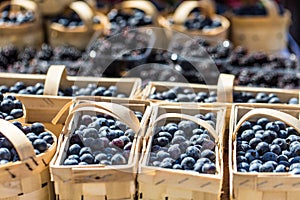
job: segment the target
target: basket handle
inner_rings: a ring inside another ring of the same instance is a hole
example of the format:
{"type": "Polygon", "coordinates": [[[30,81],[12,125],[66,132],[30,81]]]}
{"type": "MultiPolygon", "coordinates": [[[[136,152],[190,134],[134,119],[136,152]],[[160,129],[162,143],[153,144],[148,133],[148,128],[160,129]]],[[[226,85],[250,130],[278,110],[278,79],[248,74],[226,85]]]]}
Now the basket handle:
{"type": "Polygon", "coordinates": [[[47,73],[44,86],[44,95],[52,95],[57,96],[59,89],[59,87],[62,81],[67,79],[67,74],[66,67],[63,65],[51,65],[47,72],[47,73]]]}
{"type": "Polygon", "coordinates": [[[234,102],[233,101],[233,89],[235,76],[234,75],[226,74],[220,74],[219,77],[217,87],[217,102],[230,103],[234,102]]]}
{"type": "Polygon", "coordinates": [[[34,151],[34,149],[31,143],[23,132],[17,127],[11,123],[2,119],[0,119],[0,132],[12,143],[18,154],[21,161],[31,158],[35,157],[36,155],[34,151]]]}
{"type": "Polygon", "coordinates": [[[262,2],[264,6],[267,11],[268,15],[266,15],[270,18],[277,18],[279,17],[278,10],[278,5],[272,0],[261,0],[261,2],[262,2]]]}
{"type": "Polygon", "coordinates": [[[212,1],[210,0],[201,0],[199,1],[185,1],[181,3],[174,13],[173,18],[175,24],[183,24],[185,20],[186,20],[193,9],[198,8],[202,9],[203,14],[207,17],[210,18],[212,18],[213,17],[215,13],[215,9],[212,1]]]}
{"type": "Polygon", "coordinates": [[[40,16],[38,8],[36,3],[32,1],[26,0],[13,0],[9,1],[4,1],[4,2],[0,4],[0,10],[2,11],[6,6],[10,5],[14,6],[18,6],[27,9],[25,10],[29,10],[35,13],[36,15],[35,20],[37,21],[41,20],[40,19],[39,15],[40,16]]]}
{"type": "Polygon", "coordinates": [[[218,135],[215,130],[210,124],[203,120],[186,114],[178,113],[166,113],[161,115],[150,125],[152,131],[155,125],[163,120],[170,119],[179,119],[177,118],[188,120],[193,122],[199,125],[204,128],[212,135],[216,142],[218,141],[218,135]]]}
{"type": "Polygon", "coordinates": [[[152,15],[150,16],[154,17],[155,21],[157,21],[158,10],[156,8],[150,1],[146,1],[142,0],[143,1],[128,0],[130,1],[123,1],[119,6],[119,8],[124,9],[133,9],[135,8],[143,11],[148,15],[152,15]]]}
{"type": "MultiPolygon", "coordinates": [[[[118,104],[103,102],[96,102],[85,100],[81,100],[79,104],[74,107],[68,117],[67,117],[63,131],[62,130],[63,134],[67,134],[67,129],[65,129],[65,127],[68,128],[69,124],[70,123],[73,116],[76,112],[85,111],[92,111],[101,112],[109,115],[120,120],[126,124],[137,134],[140,128],[140,123],[139,121],[133,112],[133,111],[128,108],[118,104]]],[[[52,121],[53,125],[54,123],[55,125],[60,118],[65,112],[74,102],[69,102],[62,108],[52,121]]]]}
{"type": "Polygon", "coordinates": [[[93,31],[93,18],[94,14],[92,8],[86,3],[82,1],[78,1],[71,3],[69,6],[71,9],[77,13],[84,23],[88,30],[89,31],[93,31]]]}
{"type": "Polygon", "coordinates": [[[296,131],[300,133],[300,121],[296,118],[286,113],[272,109],[264,108],[256,108],[258,109],[253,109],[244,115],[239,121],[235,128],[232,137],[234,141],[236,137],[239,129],[245,121],[256,115],[262,115],[280,120],[284,122],[290,126],[294,127],[296,131]]]}

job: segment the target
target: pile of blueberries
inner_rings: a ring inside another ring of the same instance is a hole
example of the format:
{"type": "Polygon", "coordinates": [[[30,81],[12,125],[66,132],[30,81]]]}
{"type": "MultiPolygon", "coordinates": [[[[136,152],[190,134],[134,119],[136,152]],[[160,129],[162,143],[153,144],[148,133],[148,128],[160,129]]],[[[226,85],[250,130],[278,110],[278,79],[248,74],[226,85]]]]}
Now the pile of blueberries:
{"type": "Polygon", "coordinates": [[[217,95],[215,91],[205,92],[201,92],[195,93],[192,89],[186,88],[184,88],[176,86],[166,91],[162,92],[154,92],[156,93],[150,95],[148,99],[159,100],[164,100],[172,102],[195,102],[212,103],[217,101],[217,95]]]}
{"type": "MultiPolygon", "coordinates": [[[[72,135],[70,139],[70,143],[68,148],[67,155],[62,165],[86,165],[90,164],[113,165],[123,165],[127,164],[135,136],[134,131],[121,121],[117,120],[110,116],[106,115],[100,114],[96,116],[92,116],[85,114],[81,116],[80,124],[72,135]]],[[[143,114],[136,111],[135,114],[140,121],[141,121],[143,114]]]]}
{"type": "Polygon", "coordinates": [[[138,9],[131,9],[130,12],[123,10],[112,9],[107,15],[108,18],[111,24],[111,30],[112,34],[117,33],[123,30],[124,28],[129,27],[136,27],[148,25],[151,25],[153,22],[152,16],[148,15],[143,11],[138,9]]]}
{"type": "Polygon", "coordinates": [[[33,12],[32,11],[20,12],[10,12],[11,10],[11,6],[6,6],[2,11],[0,15],[0,25],[8,25],[10,26],[14,25],[19,25],[32,22],[35,21],[35,17],[33,12]]]}
{"type": "Polygon", "coordinates": [[[222,25],[220,21],[218,20],[214,20],[208,17],[203,16],[200,12],[193,12],[190,17],[187,20],[186,19],[184,24],[187,29],[192,30],[207,30],[216,28],[221,26],[222,25]]]}
{"type": "MultiPolygon", "coordinates": [[[[67,14],[59,15],[52,19],[51,22],[53,23],[57,23],[65,27],[72,29],[82,26],[83,26],[83,22],[80,17],[76,12],[73,11],[67,14]]],[[[96,17],[93,18],[93,23],[95,24],[99,24],[101,23],[99,19],[96,17]]]]}
{"type": "Polygon", "coordinates": [[[24,115],[23,108],[23,104],[13,96],[12,95],[8,95],[4,96],[0,91],[0,119],[11,120],[19,118],[23,116],[24,115]]]}
{"type": "Polygon", "coordinates": [[[237,170],[240,172],[289,172],[295,174],[300,174],[300,147],[299,142],[300,138],[300,134],[292,127],[287,126],[283,121],[273,121],[266,118],[260,118],[255,122],[245,121],[240,128],[236,140],[237,144],[236,151],[237,170]]]}
{"type": "MultiPolygon", "coordinates": [[[[214,139],[207,130],[191,121],[183,120],[179,122],[170,122],[165,125],[160,127],[156,127],[152,142],[151,151],[148,165],[151,166],[170,169],[191,170],[201,173],[214,174],[217,172],[215,163],[216,159],[215,147],[215,143],[214,139]]],[[[205,120],[215,128],[216,119],[214,113],[208,113],[204,115],[200,114],[195,115],[195,117],[205,120]]]]}
{"type": "MultiPolygon", "coordinates": [[[[124,98],[128,97],[127,95],[122,93],[118,93],[117,88],[117,87],[112,85],[107,88],[103,86],[97,86],[97,84],[94,84],[90,83],[84,88],[79,88],[78,86],[74,85],[70,87],[63,90],[59,90],[58,95],[59,96],[100,96],[113,97],[124,98]]],[[[39,95],[43,95],[44,91],[44,84],[42,83],[37,83],[33,86],[27,86],[22,82],[16,82],[13,86],[9,87],[5,85],[1,85],[0,88],[0,92],[2,93],[6,93],[8,92],[13,93],[24,94],[39,95]]]]}
{"type": "Polygon", "coordinates": [[[297,104],[299,104],[298,98],[294,97],[291,98],[287,101],[289,102],[282,102],[278,96],[276,94],[272,93],[267,94],[267,93],[262,92],[258,92],[256,95],[250,92],[243,92],[237,93],[239,92],[234,92],[233,97],[234,102],[237,103],[277,103],[297,104]]]}
{"type": "MultiPolygon", "coordinates": [[[[44,125],[40,123],[34,123],[30,126],[24,126],[19,122],[13,122],[13,124],[17,127],[25,134],[32,144],[34,148],[36,155],[38,155],[47,151],[52,145],[54,143],[54,139],[51,133],[46,131],[44,125]]],[[[15,162],[20,160],[16,150],[11,142],[5,137],[0,133],[0,165],[5,164],[9,162],[15,162]]]]}

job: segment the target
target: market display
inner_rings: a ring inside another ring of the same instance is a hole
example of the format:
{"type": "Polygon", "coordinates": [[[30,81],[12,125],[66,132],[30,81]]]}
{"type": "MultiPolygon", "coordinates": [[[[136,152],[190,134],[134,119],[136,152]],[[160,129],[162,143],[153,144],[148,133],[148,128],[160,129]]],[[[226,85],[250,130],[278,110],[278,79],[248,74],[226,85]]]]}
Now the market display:
{"type": "Polygon", "coordinates": [[[299,198],[300,142],[299,102],[300,98],[299,53],[300,48],[289,31],[290,26],[300,26],[293,23],[293,9],[288,10],[280,0],[221,1],[216,0],[182,1],[123,1],[73,0],[53,1],[10,0],[0,2],[0,199],[75,200],[91,199],[120,200],[229,200],[267,200],[271,199],[294,200],[299,198]]]}

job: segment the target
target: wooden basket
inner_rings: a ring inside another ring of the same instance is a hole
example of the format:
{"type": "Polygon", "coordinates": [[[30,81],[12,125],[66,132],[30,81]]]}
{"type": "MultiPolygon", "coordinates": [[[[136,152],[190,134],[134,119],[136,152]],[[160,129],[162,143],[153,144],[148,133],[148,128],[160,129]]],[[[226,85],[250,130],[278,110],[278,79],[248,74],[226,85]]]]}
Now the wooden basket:
{"type": "Polygon", "coordinates": [[[17,25],[6,25],[4,24],[0,25],[0,46],[10,45],[14,45],[18,47],[18,48],[22,48],[26,46],[31,46],[40,47],[44,40],[44,33],[42,27],[41,17],[37,6],[34,2],[27,0],[14,0],[10,1],[5,1],[0,4],[0,13],[6,6],[11,6],[12,11],[16,12],[22,9],[33,12],[35,19],[33,22],[28,22],[23,24],[17,25]]]}
{"type": "Polygon", "coordinates": [[[49,16],[56,15],[62,12],[70,3],[74,1],[75,0],[42,0],[44,1],[36,0],[32,0],[37,3],[41,12],[44,16],[49,16]]]}
{"type": "Polygon", "coordinates": [[[181,3],[175,11],[173,15],[170,15],[166,18],[161,18],[160,25],[165,28],[174,31],[181,32],[191,37],[196,36],[201,37],[206,40],[212,44],[215,44],[220,41],[227,39],[227,34],[229,29],[230,23],[225,17],[215,14],[214,3],[210,0],[202,0],[200,1],[185,1],[181,3]],[[184,25],[185,20],[187,19],[191,12],[194,8],[200,8],[205,16],[213,19],[217,19],[221,22],[221,26],[210,30],[205,31],[199,30],[188,30],[184,25]],[[171,19],[175,22],[172,24],[167,20],[171,19]]]}
{"type": "Polygon", "coordinates": [[[138,183],[139,185],[139,199],[154,200],[162,199],[181,200],[186,200],[190,199],[197,200],[199,199],[204,200],[220,199],[222,191],[223,177],[223,153],[222,140],[225,128],[224,122],[225,112],[225,108],[220,107],[210,108],[202,107],[196,104],[192,104],[189,106],[177,106],[173,105],[169,105],[153,107],[153,112],[149,126],[143,142],[143,150],[139,165],[138,183]],[[180,119],[190,120],[206,128],[213,136],[217,140],[216,151],[217,158],[216,159],[217,174],[213,175],[196,173],[191,171],[185,171],[161,168],[148,166],[148,163],[153,136],[153,129],[157,123],[161,124],[162,122],[169,121],[177,121],[180,119]],[[213,128],[205,122],[199,120],[191,115],[208,112],[214,112],[217,117],[216,129],[213,128]]]}
{"type": "MultiPolygon", "coordinates": [[[[100,199],[134,199],[136,191],[135,183],[138,158],[140,147],[140,137],[137,136],[142,133],[144,124],[139,122],[132,110],[138,109],[140,111],[141,107],[137,105],[130,105],[130,109],[121,105],[117,104],[101,102],[84,101],[74,106],[68,117],[62,133],[59,138],[59,149],[56,154],[50,165],[51,169],[51,176],[55,186],[56,197],[62,200],[100,199]],[[72,166],[66,166],[62,165],[63,159],[65,158],[67,149],[69,145],[69,139],[74,130],[77,125],[79,116],[86,111],[105,113],[115,117],[122,121],[135,131],[136,137],[134,140],[127,165],[103,166],[104,165],[72,166]]],[[[145,110],[142,112],[149,112],[145,110]]]]}
{"type": "Polygon", "coordinates": [[[298,186],[299,180],[299,176],[286,173],[247,173],[237,172],[236,163],[236,155],[235,151],[236,147],[236,137],[237,131],[241,125],[246,120],[255,120],[261,117],[267,117],[270,119],[274,119],[283,121],[288,125],[294,127],[299,133],[300,129],[299,115],[300,111],[298,106],[286,106],[282,105],[278,106],[270,106],[270,104],[266,110],[265,106],[245,106],[241,104],[233,105],[231,114],[229,142],[229,158],[230,180],[230,195],[231,199],[238,199],[249,200],[247,199],[266,200],[273,199],[290,200],[299,199],[299,194],[300,194],[298,186]]]}
{"type": "Polygon", "coordinates": [[[291,15],[289,11],[285,9],[283,16],[280,16],[278,13],[277,5],[274,1],[270,0],[261,0],[267,10],[268,16],[236,16],[234,15],[230,17],[231,23],[231,39],[235,45],[241,45],[245,47],[251,51],[265,51],[274,53],[287,48],[287,41],[288,29],[291,22],[291,15]]]}
{"type": "MultiPolygon", "coordinates": [[[[46,127],[52,131],[58,136],[62,128],[67,115],[67,112],[61,118],[58,124],[54,126],[51,121],[63,106],[69,102],[72,101],[73,97],[67,97],[57,96],[59,88],[65,89],[66,88],[73,85],[77,85],[80,87],[86,87],[89,83],[93,83],[107,87],[113,85],[117,85],[119,92],[125,93],[129,99],[133,99],[141,84],[141,80],[137,78],[107,78],[66,76],[66,71],[65,66],[51,66],[48,71],[47,75],[25,74],[27,75],[22,74],[0,73],[0,85],[12,86],[17,82],[21,80],[27,85],[33,85],[40,82],[45,84],[44,95],[31,95],[13,94],[26,106],[26,116],[28,122],[34,122],[39,121],[45,124],[46,127]]],[[[102,99],[111,99],[107,97],[102,97],[102,99]]]]}
{"type": "Polygon", "coordinates": [[[108,25],[108,21],[107,17],[103,14],[99,12],[95,12],[88,4],[82,1],[77,1],[70,4],[68,8],[73,11],[77,13],[83,22],[83,26],[79,26],[71,29],[63,26],[57,23],[48,23],[48,28],[49,42],[52,46],[71,45],[81,50],[85,50],[91,40],[93,35],[96,31],[102,34],[104,30],[108,25]],[[94,17],[96,17],[101,21],[100,25],[96,25],[92,22],[94,17]]]}
{"type": "Polygon", "coordinates": [[[21,161],[14,162],[10,162],[6,164],[0,166],[0,180],[1,200],[29,200],[33,199],[40,200],[52,199],[53,195],[52,186],[50,180],[49,166],[48,165],[54,154],[56,149],[56,145],[57,143],[56,138],[51,132],[53,139],[54,137],[54,142],[50,148],[46,152],[39,155],[35,154],[33,147],[31,143],[26,136],[21,130],[11,123],[0,119],[1,129],[1,133],[11,142],[18,153],[21,161]]]}
{"type": "Polygon", "coordinates": [[[123,10],[137,9],[142,11],[146,14],[152,17],[153,24],[151,25],[145,26],[151,28],[151,30],[154,34],[156,38],[155,45],[154,43],[155,48],[159,48],[166,49],[168,46],[168,41],[166,33],[161,27],[160,29],[159,21],[160,21],[162,17],[157,9],[154,5],[154,4],[149,1],[143,0],[130,0],[126,1],[123,1],[113,7],[119,10],[123,10]]]}

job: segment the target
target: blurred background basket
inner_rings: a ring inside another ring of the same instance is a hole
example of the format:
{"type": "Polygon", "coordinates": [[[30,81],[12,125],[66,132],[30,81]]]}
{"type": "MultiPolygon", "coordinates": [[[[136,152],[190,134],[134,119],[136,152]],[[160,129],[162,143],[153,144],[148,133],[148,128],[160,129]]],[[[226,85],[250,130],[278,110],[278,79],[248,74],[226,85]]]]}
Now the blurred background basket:
{"type": "Polygon", "coordinates": [[[203,0],[199,1],[186,1],[181,3],[175,11],[173,15],[170,15],[165,18],[160,18],[160,25],[165,28],[170,30],[184,33],[192,37],[197,36],[201,37],[209,42],[214,44],[227,38],[227,33],[229,29],[230,23],[226,18],[215,13],[215,6],[213,1],[209,0],[203,0]],[[201,13],[207,18],[220,21],[221,25],[220,27],[202,30],[188,30],[184,24],[194,9],[198,9],[196,8],[200,9],[201,13]],[[173,23],[169,22],[172,21],[173,23]]]}
{"type": "Polygon", "coordinates": [[[241,45],[247,47],[250,51],[254,51],[261,50],[269,52],[274,52],[286,49],[287,45],[288,29],[290,25],[291,21],[291,13],[287,10],[285,10],[282,16],[278,13],[278,6],[275,1],[269,0],[261,0],[267,12],[267,16],[239,16],[233,15],[230,17],[231,23],[231,39],[235,45],[241,45]]]}
{"type": "Polygon", "coordinates": [[[17,18],[17,15],[21,14],[28,17],[27,22],[17,24],[17,21],[15,24],[7,23],[1,23],[0,28],[0,46],[10,45],[14,45],[20,48],[27,46],[34,46],[39,47],[44,41],[44,32],[43,32],[41,19],[38,7],[34,2],[26,0],[13,0],[11,1],[6,1],[0,4],[0,10],[2,13],[7,12],[8,18],[13,15],[17,18]]]}

